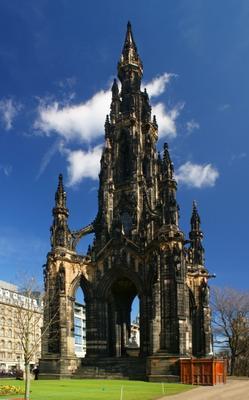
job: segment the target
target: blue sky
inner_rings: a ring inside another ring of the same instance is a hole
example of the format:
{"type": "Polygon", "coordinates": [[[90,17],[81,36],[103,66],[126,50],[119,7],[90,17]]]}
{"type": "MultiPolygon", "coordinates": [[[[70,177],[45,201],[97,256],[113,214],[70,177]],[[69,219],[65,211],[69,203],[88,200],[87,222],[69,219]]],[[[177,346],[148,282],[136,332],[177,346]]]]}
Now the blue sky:
{"type": "MultiPolygon", "coordinates": [[[[92,221],[97,211],[98,164],[103,138],[104,117],[109,111],[109,87],[116,74],[116,65],[122,49],[127,21],[131,20],[135,39],[144,65],[144,78],[159,125],[160,135],[159,150],[165,141],[169,142],[178,182],[178,199],[181,211],[180,227],[188,234],[192,200],[197,201],[205,237],[206,264],[211,273],[218,274],[214,284],[242,289],[248,288],[248,219],[249,189],[248,182],[249,78],[249,2],[240,0],[177,0],[118,1],[44,0],[0,0],[0,161],[1,208],[0,231],[0,279],[15,282],[18,274],[23,270],[40,278],[49,247],[49,230],[52,220],[51,212],[53,205],[58,175],[61,171],[65,178],[70,214],[70,227],[77,230],[92,221]]],[[[79,247],[83,252],[88,243],[86,239],[79,247]]]]}

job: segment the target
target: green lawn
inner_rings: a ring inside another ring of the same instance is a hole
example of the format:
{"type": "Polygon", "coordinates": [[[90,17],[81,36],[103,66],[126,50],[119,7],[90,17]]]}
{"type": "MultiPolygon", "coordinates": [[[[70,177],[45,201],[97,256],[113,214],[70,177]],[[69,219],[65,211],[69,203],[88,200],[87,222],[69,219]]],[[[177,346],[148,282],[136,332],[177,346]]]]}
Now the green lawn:
{"type": "MultiPolygon", "coordinates": [[[[121,388],[123,385],[123,396],[122,400],[150,400],[157,399],[165,395],[170,395],[189,390],[193,387],[189,385],[152,383],[137,381],[109,380],[39,380],[37,381],[31,381],[31,400],[83,400],[120,400],[121,388]]],[[[13,380],[6,380],[0,379],[0,385],[9,384],[19,386],[24,386],[24,382],[13,380]]],[[[18,395],[11,396],[0,396],[0,399],[21,398],[24,396],[18,395]]]]}

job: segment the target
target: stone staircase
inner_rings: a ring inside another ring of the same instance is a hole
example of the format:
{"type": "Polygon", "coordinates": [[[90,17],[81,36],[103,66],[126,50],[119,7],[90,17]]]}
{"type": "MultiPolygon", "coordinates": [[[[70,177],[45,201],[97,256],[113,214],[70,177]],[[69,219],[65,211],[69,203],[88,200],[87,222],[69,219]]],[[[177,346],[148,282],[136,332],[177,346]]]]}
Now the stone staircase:
{"type": "Polygon", "coordinates": [[[88,379],[92,378],[97,379],[123,379],[142,380],[146,380],[146,359],[137,357],[126,357],[114,358],[108,357],[110,358],[85,358],[81,360],[81,364],[76,371],[72,377],[74,379],[88,379]]]}

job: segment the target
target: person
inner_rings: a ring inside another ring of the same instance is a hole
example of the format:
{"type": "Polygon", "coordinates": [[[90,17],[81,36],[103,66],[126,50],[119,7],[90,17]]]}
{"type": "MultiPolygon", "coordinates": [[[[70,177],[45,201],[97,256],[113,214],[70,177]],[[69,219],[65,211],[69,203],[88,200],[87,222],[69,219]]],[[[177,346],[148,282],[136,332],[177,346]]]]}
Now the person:
{"type": "Polygon", "coordinates": [[[35,378],[33,379],[38,380],[39,370],[39,366],[37,366],[33,369],[33,373],[35,377],[35,378]]]}

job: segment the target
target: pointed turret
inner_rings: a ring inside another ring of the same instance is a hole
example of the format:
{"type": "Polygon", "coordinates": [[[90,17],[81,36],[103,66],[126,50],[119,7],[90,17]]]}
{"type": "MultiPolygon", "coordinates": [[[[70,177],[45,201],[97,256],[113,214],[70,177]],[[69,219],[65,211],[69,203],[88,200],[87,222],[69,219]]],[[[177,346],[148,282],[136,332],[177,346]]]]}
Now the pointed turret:
{"type": "Polygon", "coordinates": [[[200,230],[200,217],[198,213],[197,206],[197,205],[196,201],[193,201],[192,215],[191,218],[191,230],[192,234],[194,232],[198,233],[197,232],[201,233],[200,230]]]}
{"type": "Polygon", "coordinates": [[[204,265],[204,249],[202,245],[203,234],[201,230],[200,229],[200,224],[201,222],[199,214],[197,209],[197,205],[195,201],[194,200],[193,205],[192,214],[190,224],[191,222],[191,230],[189,234],[189,237],[191,241],[191,245],[190,248],[192,255],[192,259],[193,265],[204,265]]]}
{"type": "Polygon", "coordinates": [[[115,78],[111,89],[112,91],[112,95],[111,110],[110,115],[112,124],[113,122],[114,124],[119,115],[120,107],[120,98],[118,85],[116,80],[115,78]]]}
{"type": "Polygon", "coordinates": [[[173,163],[172,163],[169,152],[168,148],[168,144],[164,142],[163,164],[163,173],[166,179],[173,179],[174,169],[173,163]]]}
{"type": "Polygon", "coordinates": [[[63,177],[60,173],[59,180],[57,190],[55,194],[55,206],[53,209],[53,224],[51,228],[51,245],[53,250],[57,247],[65,247],[69,249],[71,248],[71,234],[67,224],[67,220],[69,215],[69,212],[66,206],[66,194],[63,183],[63,177]]]}
{"type": "Polygon", "coordinates": [[[127,30],[125,38],[125,40],[121,57],[121,62],[123,63],[132,64],[136,64],[140,66],[141,66],[141,61],[138,54],[136,45],[133,37],[131,24],[128,20],[127,26],[127,30]]]}
{"type": "Polygon", "coordinates": [[[66,207],[66,194],[64,190],[63,179],[63,177],[61,173],[59,176],[58,186],[57,190],[55,194],[55,206],[54,210],[58,208],[62,208],[66,210],[67,214],[68,212],[68,211],[66,207]]]}
{"type": "Polygon", "coordinates": [[[116,78],[114,78],[113,84],[111,89],[112,91],[112,100],[119,98],[119,90],[116,78]]]}
{"type": "Polygon", "coordinates": [[[143,66],[137,51],[137,48],[133,36],[130,21],[127,25],[127,30],[124,44],[120,60],[118,64],[118,76],[122,84],[121,96],[128,93],[135,93],[140,91],[141,80],[143,72],[143,66]]]}
{"type": "Polygon", "coordinates": [[[174,178],[174,169],[173,164],[171,160],[167,143],[164,143],[164,149],[162,165],[162,170],[163,192],[164,215],[163,220],[164,224],[174,225],[178,227],[179,213],[179,207],[176,200],[176,194],[177,184],[174,178]]]}

